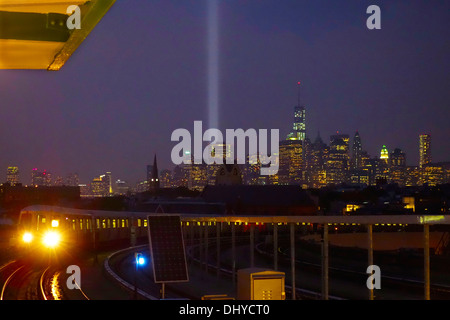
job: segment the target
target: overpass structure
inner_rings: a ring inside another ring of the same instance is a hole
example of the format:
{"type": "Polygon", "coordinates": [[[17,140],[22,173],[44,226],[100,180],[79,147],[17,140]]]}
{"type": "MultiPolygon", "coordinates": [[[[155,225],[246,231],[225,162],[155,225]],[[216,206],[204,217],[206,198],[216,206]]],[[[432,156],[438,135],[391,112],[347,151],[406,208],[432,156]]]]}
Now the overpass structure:
{"type": "Polygon", "coordinates": [[[43,1],[33,0],[0,0],[0,69],[41,69],[55,71],[60,69],[77,49],[103,17],[116,0],[47,0],[43,1]],[[76,13],[80,28],[71,28],[67,20],[76,13]]]}

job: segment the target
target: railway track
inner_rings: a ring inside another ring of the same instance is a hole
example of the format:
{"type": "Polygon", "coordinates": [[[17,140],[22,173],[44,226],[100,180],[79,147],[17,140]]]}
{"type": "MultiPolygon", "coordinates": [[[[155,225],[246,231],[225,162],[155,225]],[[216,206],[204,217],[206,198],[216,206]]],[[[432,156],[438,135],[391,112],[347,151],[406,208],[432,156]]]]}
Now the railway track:
{"type": "Polygon", "coordinates": [[[12,261],[0,267],[0,284],[1,288],[0,295],[0,300],[60,300],[64,299],[63,292],[60,288],[58,279],[61,273],[54,267],[49,266],[45,267],[22,263],[18,261],[12,261]]]}
{"type": "Polygon", "coordinates": [[[1,279],[1,285],[0,300],[40,300],[42,296],[39,290],[39,282],[42,275],[42,270],[39,270],[31,266],[14,261],[3,266],[0,271],[1,279]]]}

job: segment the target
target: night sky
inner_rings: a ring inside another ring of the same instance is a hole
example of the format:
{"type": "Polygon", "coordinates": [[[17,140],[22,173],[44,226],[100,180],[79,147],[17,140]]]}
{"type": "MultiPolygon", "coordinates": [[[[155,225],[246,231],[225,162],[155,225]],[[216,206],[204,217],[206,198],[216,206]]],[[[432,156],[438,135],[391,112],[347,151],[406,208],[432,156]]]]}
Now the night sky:
{"type": "MultiPolygon", "coordinates": [[[[316,0],[219,0],[219,129],[280,129],[280,139],[292,130],[293,109],[297,102],[297,80],[302,82],[301,99],[307,110],[307,135],[314,141],[319,130],[323,140],[329,144],[329,136],[337,131],[353,136],[358,129],[364,148],[372,156],[378,156],[384,143],[391,152],[396,146],[406,152],[408,165],[418,165],[418,136],[422,133],[431,133],[433,162],[450,161],[450,41],[450,0],[369,1],[359,0],[326,1],[316,0]],[[371,3],[381,7],[381,30],[368,30],[366,9],[371,3]]],[[[35,167],[63,176],[76,171],[82,183],[87,183],[95,176],[111,170],[113,179],[127,180],[131,185],[146,178],[146,165],[151,163],[156,152],[160,169],[173,168],[170,158],[171,149],[176,143],[170,140],[172,131],[180,127],[193,131],[193,120],[202,120],[206,129],[208,116],[207,11],[206,0],[118,0],[60,71],[0,70],[0,102],[2,113],[0,120],[0,180],[5,182],[7,166],[19,166],[21,183],[30,183],[31,169],[35,167]]]]}

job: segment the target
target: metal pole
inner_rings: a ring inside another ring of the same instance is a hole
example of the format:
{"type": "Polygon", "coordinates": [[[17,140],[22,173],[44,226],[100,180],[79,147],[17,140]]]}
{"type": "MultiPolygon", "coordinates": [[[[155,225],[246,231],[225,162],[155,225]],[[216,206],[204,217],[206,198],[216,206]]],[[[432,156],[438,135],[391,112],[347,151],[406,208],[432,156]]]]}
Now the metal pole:
{"type": "Polygon", "coordinates": [[[426,300],[430,300],[430,260],[429,239],[429,225],[425,224],[424,227],[423,233],[424,249],[424,299],[426,300]]]}
{"type": "Polygon", "coordinates": [[[195,249],[194,248],[194,237],[195,229],[194,222],[191,222],[189,228],[190,243],[191,249],[192,250],[190,255],[188,255],[188,260],[190,264],[192,264],[194,256],[195,249]]]}
{"type": "Polygon", "coordinates": [[[204,234],[205,246],[205,263],[205,267],[206,275],[208,272],[208,251],[209,233],[208,222],[205,222],[204,234]]]}
{"type": "Polygon", "coordinates": [[[233,222],[231,226],[232,236],[232,278],[233,286],[235,286],[236,282],[236,274],[235,276],[236,270],[236,257],[235,238],[235,223],[233,222]]]}
{"type": "Polygon", "coordinates": [[[253,269],[254,265],[254,224],[251,224],[250,227],[250,265],[253,269]]]}
{"type": "MultiPolygon", "coordinates": [[[[371,224],[367,225],[367,230],[368,248],[368,266],[373,265],[373,229],[371,224]]],[[[373,288],[369,288],[369,300],[373,300],[374,298],[374,293],[373,288]]]]}
{"type": "Polygon", "coordinates": [[[292,300],[296,300],[296,296],[295,277],[295,223],[291,223],[290,226],[290,236],[291,256],[291,269],[292,287],[292,300]]]}
{"type": "Polygon", "coordinates": [[[217,222],[216,227],[216,249],[217,249],[216,253],[216,257],[217,265],[216,264],[217,271],[217,275],[219,278],[220,272],[220,240],[221,226],[221,222],[217,222]]]}
{"type": "Polygon", "coordinates": [[[193,246],[194,242],[194,232],[195,228],[194,226],[194,222],[190,222],[189,231],[190,241],[190,245],[193,246]]]}
{"type": "Polygon", "coordinates": [[[199,238],[200,242],[199,246],[200,264],[200,268],[201,270],[204,262],[204,239],[202,229],[202,223],[199,227],[199,238]]]}
{"type": "Polygon", "coordinates": [[[329,265],[328,244],[328,224],[324,222],[323,227],[323,232],[322,253],[322,299],[327,300],[328,300],[329,282],[329,278],[328,269],[329,265]]]}
{"type": "Polygon", "coordinates": [[[274,270],[278,271],[278,223],[274,223],[274,231],[273,229],[274,234],[273,245],[274,263],[274,270]]]}
{"type": "Polygon", "coordinates": [[[137,300],[137,278],[138,266],[137,259],[137,255],[135,252],[134,257],[135,268],[134,275],[134,300],[137,300]]]}
{"type": "Polygon", "coordinates": [[[93,263],[94,265],[98,264],[97,244],[97,237],[98,237],[97,233],[98,231],[95,219],[93,217],[92,220],[92,225],[93,243],[93,248],[94,256],[93,263]]]}

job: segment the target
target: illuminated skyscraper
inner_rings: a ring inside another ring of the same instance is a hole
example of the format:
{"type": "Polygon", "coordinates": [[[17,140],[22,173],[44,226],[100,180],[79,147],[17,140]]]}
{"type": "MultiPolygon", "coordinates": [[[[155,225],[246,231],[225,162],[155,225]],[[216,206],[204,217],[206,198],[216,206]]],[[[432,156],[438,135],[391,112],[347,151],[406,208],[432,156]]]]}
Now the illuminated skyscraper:
{"type": "Polygon", "coordinates": [[[406,182],[406,155],[401,149],[397,148],[392,152],[391,151],[390,160],[389,158],[390,166],[390,170],[391,182],[396,183],[400,186],[404,186],[406,182]]]}
{"type": "Polygon", "coordinates": [[[306,111],[305,106],[302,106],[300,102],[300,82],[298,82],[298,102],[297,106],[294,107],[294,113],[293,132],[290,133],[287,138],[289,140],[298,140],[303,141],[306,137],[306,111]]]}
{"type": "Polygon", "coordinates": [[[115,188],[112,188],[115,190],[115,194],[122,195],[126,195],[129,191],[129,187],[126,182],[119,179],[117,179],[115,183],[115,188]]]}
{"type": "Polygon", "coordinates": [[[108,189],[105,183],[104,179],[105,175],[101,175],[103,176],[96,177],[92,179],[91,184],[91,195],[93,196],[100,197],[104,197],[108,195],[108,189]]]}
{"type": "Polygon", "coordinates": [[[242,166],[243,182],[244,184],[251,185],[257,185],[258,183],[258,179],[260,176],[260,172],[261,162],[257,154],[253,154],[255,155],[249,155],[248,154],[246,163],[242,166]]]}
{"type": "Polygon", "coordinates": [[[106,174],[101,175],[98,177],[93,178],[91,182],[91,195],[97,197],[104,197],[111,196],[113,195],[111,177],[111,172],[106,172],[106,174]]]}
{"type": "Polygon", "coordinates": [[[19,182],[19,171],[18,167],[8,167],[7,172],[7,183],[10,183],[11,186],[17,185],[19,182]]]}
{"type": "MultiPolygon", "coordinates": [[[[207,170],[208,166],[207,165],[203,163],[199,164],[192,163],[189,167],[188,172],[188,183],[187,187],[192,190],[202,191],[205,186],[206,186],[208,181],[207,178],[207,170]]],[[[211,165],[213,166],[217,166],[217,168],[221,165],[211,165]]],[[[214,170],[214,174],[218,173],[214,170]]]]}
{"type": "Polygon", "coordinates": [[[435,186],[441,184],[448,183],[447,172],[449,167],[450,167],[449,163],[431,163],[424,165],[422,171],[421,184],[426,184],[429,186],[435,186]]]}
{"type": "Polygon", "coordinates": [[[343,141],[346,146],[346,152],[348,157],[349,138],[349,135],[347,134],[342,134],[338,132],[335,134],[330,136],[330,144],[331,144],[335,141],[336,141],[340,139],[343,141]]]}
{"type": "Polygon", "coordinates": [[[348,179],[349,165],[349,150],[348,146],[349,136],[345,134],[337,134],[330,137],[330,149],[326,165],[326,178],[327,184],[339,184],[344,183],[348,179]]]}
{"type": "Polygon", "coordinates": [[[32,170],[31,179],[31,184],[34,186],[50,186],[51,184],[51,173],[45,170],[41,172],[39,172],[37,168],[33,168],[32,170]]]}
{"type": "Polygon", "coordinates": [[[417,186],[419,185],[421,180],[420,169],[418,166],[407,166],[405,172],[405,186],[417,186]]]}
{"type": "Polygon", "coordinates": [[[167,169],[165,169],[160,172],[160,186],[163,188],[169,188],[173,187],[173,178],[172,171],[167,169]]]}
{"type": "Polygon", "coordinates": [[[423,134],[419,135],[419,168],[423,168],[423,166],[431,162],[431,136],[428,134],[423,134]]]}
{"type": "Polygon", "coordinates": [[[207,184],[211,185],[215,185],[217,173],[221,166],[220,162],[221,163],[225,164],[226,162],[231,160],[232,152],[232,148],[235,148],[230,144],[219,143],[221,144],[216,144],[212,145],[210,150],[211,160],[215,160],[215,163],[206,165],[204,169],[201,165],[197,170],[196,179],[201,186],[204,187],[207,184]],[[203,182],[203,170],[206,170],[206,183],[203,182]]]}
{"type": "Polygon", "coordinates": [[[384,145],[383,144],[380,154],[380,160],[381,160],[386,164],[390,163],[389,162],[389,153],[387,147],[384,145]]]}
{"type": "Polygon", "coordinates": [[[374,176],[375,180],[375,185],[386,184],[389,180],[390,175],[389,158],[389,153],[387,147],[383,145],[380,152],[380,156],[379,159],[373,159],[372,164],[372,168],[374,169],[372,179],[374,176]]]}
{"type": "Polygon", "coordinates": [[[370,179],[369,168],[365,167],[367,166],[369,157],[366,151],[363,151],[362,147],[362,143],[360,135],[358,131],[356,131],[353,140],[351,157],[350,158],[350,163],[349,180],[352,184],[359,185],[369,185],[370,179]]]}
{"type": "Polygon", "coordinates": [[[217,159],[222,158],[222,162],[225,163],[230,160],[230,159],[232,155],[231,148],[234,147],[230,144],[225,144],[221,143],[223,144],[216,144],[212,145],[211,151],[211,155],[212,159],[217,158],[217,159]]]}
{"type": "Polygon", "coordinates": [[[302,141],[294,140],[286,140],[280,141],[279,150],[279,161],[278,180],[278,184],[288,185],[291,184],[302,184],[303,158],[302,141]]]}
{"type": "Polygon", "coordinates": [[[111,172],[106,172],[106,182],[108,190],[108,193],[111,197],[113,195],[112,180],[111,172]]]}
{"type": "Polygon", "coordinates": [[[173,174],[173,182],[172,182],[174,187],[180,187],[182,186],[187,187],[188,185],[188,176],[189,172],[187,169],[190,165],[181,164],[174,167],[173,174]]]}
{"type": "Polygon", "coordinates": [[[358,131],[357,130],[353,139],[352,152],[351,165],[351,169],[358,169],[362,167],[362,144],[360,136],[358,131]]]}
{"type": "Polygon", "coordinates": [[[329,148],[322,140],[318,133],[316,140],[312,143],[304,147],[309,149],[306,155],[305,160],[305,177],[307,181],[308,187],[317,188],[326,186],[326,165],[328,158],[329,148]]]}

